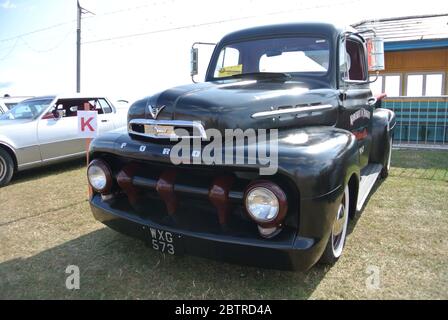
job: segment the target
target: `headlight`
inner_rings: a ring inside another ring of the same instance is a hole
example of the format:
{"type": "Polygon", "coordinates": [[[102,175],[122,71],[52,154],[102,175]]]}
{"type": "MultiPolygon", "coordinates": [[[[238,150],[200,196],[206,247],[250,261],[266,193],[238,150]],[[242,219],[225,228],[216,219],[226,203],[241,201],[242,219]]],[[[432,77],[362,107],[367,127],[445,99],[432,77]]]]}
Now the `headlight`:
{"type": "Polygon", "coordinates": [[[257,221],[263,222],[267,222],[271,221],[277,217],[279,210],[279,202],[277,198],[273,192],[263,187],[256,187],[249,191],[246,198],[246,207],[250,215],[257,221]]]}
{"type": "Polygon", "coordinates": [[[270,181],[255,181],[249,185],[245,193],[245,206],[248,214],[260,227],[274,231],[273,229],[280,227],[286,215],[287,207],[286,195],[278,185],[270,181]]]}
{"type": "Polygon", "coordinates": [[[94,190],[100,193],[104,194],[109,193],[112,186],[112,175],[108,165],[103,161],[95,159],[91,162],[88,168],[87,173],[88,179],[91,186],[94,190]]]}

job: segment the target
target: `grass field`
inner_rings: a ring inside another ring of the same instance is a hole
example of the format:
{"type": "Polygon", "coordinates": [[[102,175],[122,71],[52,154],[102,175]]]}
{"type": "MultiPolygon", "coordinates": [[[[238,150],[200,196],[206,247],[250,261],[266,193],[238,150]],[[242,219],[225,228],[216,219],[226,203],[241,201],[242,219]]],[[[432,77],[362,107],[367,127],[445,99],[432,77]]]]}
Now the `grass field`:
{"type": "Polygon", "coordinates": [[[394,150],[391,176],[379,186],[362,214],[351,224],[344,254],[333,267],[316,266],[307,273],[275,271],[226,264],[189,256],[179,257],[165,256],[149,249],[141,242],[116,233],[93,220],[87,201],[85,169],[81,161],[45,169],[21,173],[10,186],[0,189],[0,299],[57,299],[61,298],[80,299],[174,299],[205,299],[268,299],[395,299],[448,299],[448,152],[412,151],[394,150]],[[81,273],[81,289],[72,291],[65,288],[67,265],[78,265],[81,273]],[[371,266],[379,269],[379,289],[366,287],[368,271],[371,266]]]}

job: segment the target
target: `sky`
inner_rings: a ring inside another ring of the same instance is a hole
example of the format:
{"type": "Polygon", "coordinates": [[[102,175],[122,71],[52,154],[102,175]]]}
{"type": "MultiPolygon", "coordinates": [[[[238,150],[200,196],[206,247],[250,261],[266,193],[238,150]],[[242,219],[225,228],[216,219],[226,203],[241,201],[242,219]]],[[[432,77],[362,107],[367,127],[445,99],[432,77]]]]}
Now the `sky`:
{"type": "MultiPolygon", "coordinates": [[[[448,13],[448,1],[430,0],[423,1],[359,0],[228,0],[224,1],[208,0],[80,0],[81,6],[91,12],[83,15],[82,26],[81,91],[85,93],[134,100],[177,85],[191,83],[190,72],[190,49],[193,42],[217,42],[226,34],[233,31],[254,26],[269,24],[306,21],[322,21],[345,25],[369,19],[438,13],[448,13]]],[[[76,0],[0,0],[0,95],[7,93],[11,95],[39,95],[76,92],[76,0]]],[[[202,70],[207,65],[209,52],[201,47],[200,59],[202,70]]]]}

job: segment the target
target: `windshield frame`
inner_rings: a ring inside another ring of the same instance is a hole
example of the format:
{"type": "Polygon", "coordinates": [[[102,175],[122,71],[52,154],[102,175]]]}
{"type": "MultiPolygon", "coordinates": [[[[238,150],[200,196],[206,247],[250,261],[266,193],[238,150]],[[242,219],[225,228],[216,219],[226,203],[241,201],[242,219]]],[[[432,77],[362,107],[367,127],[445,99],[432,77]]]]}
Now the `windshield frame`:
{"type": "Polygon", "coordinates": [[[286,34],[280,33],[278,34],[271,34],[263,36],[251,37],[235,39],[231,41],[221,42],[216,46],[211,57],[210,62],[207,69],[205,81],[217,81],[237,79],[241,79],[241,77],[234,77],[230,76],[226,77],[215,77],[214,75],[216,66],[218,62],[220,54],[223,48],[238,43],[261,40],[265,40],[283,38],[320,38],[328,42],[329,56],[329,64],[326,72],[317,73],[315,72],[290,72],[284,71],[292,77],[288,80],[296,80],[300,78],[309,77],[322,80],[331,81],[329,77],[333,74],[334,64],[334,44],[331,37],[327,34],[317,33],[290,33],[286,34]]]}
{"type": "Polygon", "coordinates": [[[18,120],[29,121],[33,121],[40,118],[41,117],[46,113],[53,104],[55,99],[54,97],[40,97],[42,98],[35,97],[37,98],[28,99],[20,102],[6,112],[0,115],[0,121],[11,121],[18,120]],[[30,118],[20,118],[16,119],[2,118],[10,114],[11,114],[13,110],[17,107],[22,105],[26,105],[26,103],[34,102],[35,101],[49,101],[48,106],[42,109],[39,113],[34,116],[30,118]]]}

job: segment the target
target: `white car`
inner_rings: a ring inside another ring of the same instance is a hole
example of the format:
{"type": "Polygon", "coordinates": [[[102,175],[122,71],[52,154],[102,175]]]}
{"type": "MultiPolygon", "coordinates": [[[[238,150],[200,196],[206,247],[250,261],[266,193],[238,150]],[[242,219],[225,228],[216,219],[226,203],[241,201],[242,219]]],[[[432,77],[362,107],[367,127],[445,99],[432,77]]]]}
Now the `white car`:
{"type": "Polygon", "coordinates": [[[2,114],[8,111],[8,109],[6,105],[5,106],[4,102],[0,101],[0,114],[2,114]]]}
{"type": "MultiPolygon", "coordinates": [[[[11,109],[16,105],[24,100],[32,98],[32,96],[16,96],[12,97],[10,96],[6,96],[1,98],[0,99],[0,105],[4,106],[5,107],[4,112],[5,112],[11,109]]],[[[0,112],[1,114],[1,110],[0,112]]]]}
{"type": "Polygon", "coordinates": [[[74,158],[84,156],[86,144],[85,139],[78,137],[78,129],[77,110],[84,110],[86,102],[90,109],[98,111],[98,128],[99,134],[126,126],[127,116],[127,108],[118,109],[106,98],[102,96],[86,96],[75,95],[71,96],[50,96],[36,97],[23,101],[10,110],[0,116],[0,187],[6,185],[11,179],[15,172],[48,164],[55,163],[74,158]]]}

